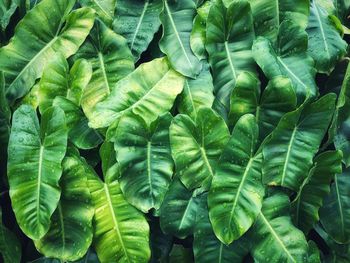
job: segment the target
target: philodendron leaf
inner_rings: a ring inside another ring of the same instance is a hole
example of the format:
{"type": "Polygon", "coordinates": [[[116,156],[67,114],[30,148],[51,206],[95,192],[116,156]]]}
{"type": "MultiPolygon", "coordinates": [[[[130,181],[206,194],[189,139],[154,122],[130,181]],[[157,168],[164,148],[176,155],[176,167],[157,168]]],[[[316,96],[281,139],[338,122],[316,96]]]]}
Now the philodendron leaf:
{"type": "Polygon", "coordinates": [[[186,114],[194,120],[197,118],[197,113],[200,107],[206,107],[211,108],[214,100],[213,89],[214,89],[212,77],[208,65],[204,65],[202,70],[199,76],[195,79],[186,78],[183,90],[179,98],[178,109],[181,114],[186,114]]]}
{"type": "Polygon", "coordinates": [[[305,29],[308,23],[309,11],[310,0],[278,0],[274,1],[266,0],[250,0],[252,10],[254,19],[254,26],[256,35],[265,37],[271,41],[272,43],[276,44],[279,27],[282,22],[286,20],[290,20],[297,26],[303,29],[305,29]]]}
{"type": "Polygon", "coordinates": [[[8,45],[0,49],[0,70],[4,71],[7,86],[6,91],[7,98],[12,102],[26,94],[34,84],[36,79],[41,77],[44,67],[52,58],[57,53],[61,53],[64,57],[68,57],[75,53],[88,34],[93,24],[94,16],[94,11],[89,8],[81,8],[73,11],[69,14],[75,2],[74,0],[43,0],[30,11],[17,25],[14,36],[8,45]],[[50,18],[46,15],[48,10],[50,10],[50,18]]]}
{"type": "Polygon", "coordinates": [[[121,175],[119,179],[120,186],[127,201],[143,212],[147,212],[152,208],[159,209],[172,178],[174,166],[171,154],[169,138],[169,128],[172,118],[170,113],[165,114],[149,125],[145,121],[143,118],[131,112],[121,117],[113,140],[116,153],[116,158],[119,164],[121,175]]]}
{"type": "Polygon", "coordinates": [[[9,23],[12,16],[16,10],[19,4],[19,1],[17,0],[2,0],[0,3],[0,31],[5,31],[9,23]]]}
{"type": "Polygon", "coordinates": [[[171,184],[169,189],[165,196],[165,197],[159,212],[160,214],[160,224],[161,228],[165,233],[174,235],[179,238],[185,238],[190,235],[194,232],[196,212],[198,208],[198,199],[195,195],[195,193],[187,189],[176,176],[171,184]]]}
{"type": "Polygon", "coordinates": [[[231,138],[224,149],[219,160],[212,182],[208,197],[209,215],[215,234],[221,242],[227,245],[240,238],[252,225],[260,212],[264,195],[264,187],[262,183],[261,169],[262,167],[262,156],[261,151],[257,152],[258,148],[258,143],[259,129],[255,118],[252,114],[247,114],[240,118],[233,131],[231,138]]]}
{"type": "Polygon", "coordinates": [[[299,105],[308,97],[314,97],[317,95],[318,91],[314,78],[316,72],[314,68],[314,60],[307,54],[308,42],[308,36],[306,32],[289,21],[284,21],[279,28],[277,47],[275,49],[271,42],[266,37],[258,37],[255,41],[253,47],[253,54],[256,61],[263,71],[266,76],[270,79],[279,76],[286,76],[290,79],[297,95],[299,105]]]}
{"type": "Polygon", "coordinates": [[[34,109],[27,105],[21,105],[15,112],[13,116],[11,132],[8,149],[9,158],[8,163],[8,176],[10,188],[10,195],[13,209],[18,223],[24,233],[32,239],[38,239],[43,237],[49,229],[50,225],[50,218],[57,206],[59,201],[61,191],[58,184],[62,171],[61,162],[66,152],[67,136],[67,130],[64,112],[60,108],[54,107],[47,109],[41,117],[41,125],[39,126],[38,118],[34,109]]]}
{"type": "Polygon", "coordinates": [[[2,211],[0,206],[0,259],[2,255],[2,258],[4,262],[5,263],[20,263],[21,261],[21,244],[15,235],[3,224],[2,219],[2,211]]]}
{"type": "Polygon", "coordinates": [[[274,262],[291,262],[295,263],[300,262],[304,262],[307,257],[308,244],[303,233],[293,225],[289,213],[289,198],[284,194],[280,193],[276,193],[270,197],[269,197],[264,200],[262,209],[250,234],[253,241],[252,255],[256,261],[265,263],[274,262]]]}
{"type": "MultiPolygon", "coordinates": [[[[93,8],[96,12],[98,16],[105,24],[109,26],[111,25],[114,18],[114,14],[117,0],[79,0],[80,4],[83,6],[85,6],[93,8]]],[[[119,6],[119,2],[118,0],[118,4],[119,6]]]]}
{"type": "Polygon", "coordinates": [[[60,185],[62,192],[58,206],[51,218],[51,226],[48,232],[39,240],[35,240],[35,245],[39,252],[48,257],[52,257],[57,258],[63,261],[72,261],[77,260],[85,255],[92,241],[92,236],[93,232],[92,225],[92,219],[94,215],[94,208],[91,203],[90,193],[88,188],[86,172],[84,167],[85,163],[80,158],[80,157],[68,152],[62,163],[63,171],[62,177],[60,181],[60,185]]]}
{"type": "Polygon", "coordinates": [[[88,175],[88,186],[92,195],[92,199],[95,209],[95,213],[93,222],[94,228],[94,245],[99,259],[101,263],[116,262],[148,262],[150,257],[149,238],[149,226],[143,214],[125,200],[117,180],[119,173],[110,173],[105,176],[105,182],[103,182],[95,175],[90,171],[88,175]]]}
{"type": "Polygon", "coordinates": [[[115,33],[110,29],[101,21],[97,19],[88,37],[75,56],[76,59],[83,58],[89,61],[92,65],[92,69],[93,71],[91,79],[82,96],[81,105],[89,120],[95,109],[95,105],[107,97],[112,91],[118,81],[130,73],[134,70],[134,60],[126,41],[123,37],[115,33]]]}
{"type": "Polygon", "coordinates": [[[350,243],[350,197],[350,183],[349,179],[350,173],[350,169],[348,168],[343,171],[343,174],[336,174],[332,185],[330,194],[324,199],[324,203],[320,210],[320,220],[327,233],[334,239],[337,243],[344,244],[350,243]]]}
{"type": "Polygon", "coordinates": [[[91,149],[102,143],[103,140],[101,135],[96,131],[88,126],[88,121],[84,114],[78,106],[71,101],[61,96],[57,96],[52,103],[53,105],[61,108],[65,113],[69,139],[77,148],[82,149],[91,149]]]}
{"type": "Polygon", "coordinates": [[[214,84],[216,99],[218,104],[223,106],[228,113],[230,95],[235,85],[237,77],[241,71],[255,72],[255,64],[253,59],[251,50],[254,38],[253,21],[250,6],[248,2],[235,0],[227,8],[221,0],[218,0],[210,9],[207,22],[206,35],[206,46],[209,56],[209,62],[213,72],[214,84]]]}
{"type": "Polygon", "coordinates": [[[113,30],[117,33],[125,37],[136,61],[139,60],[140,56],[147,48],[160,26],[159,15],[162,9],[162,0],[150,0],[140,1],[118,0],[116,11],[116,15],[113,24],[113,30]]]}
{"type": "Polygon", "coordinates": [[[193,26],[190,37],[190,44],[191,48],[198,59],[202,60],[207,58],[207,55],[205,47],[206,35],[206,30],[205,32],[206,26],[206,20],[205,20],[198,14],[194,17],[193,26]]]}
{"type": "Polygon", "coordinates": [[[274,130],[270,139],[264,146],[263,151],[264,160],[263,171],[263,181],[269,185],[276,185],[288,188],[297,192],[312,165],[312,161],[328,128],[334,111],[335,101],[335,94],[330,93],[313,103],[308,103],[304,104],[294,111],[286,114],[281,120],[275,130],[274,130]]]}
{"type": "Polygon", "coordinates": [[[237,240],[233,243],[228,246],[221,242],[216,236],[213,231],[211,223],[209,219],[208,209],[207,204],[207,194],[204,194],[199,197],[199,207],[196,214],[193,249],[194,253],[195,262],[202,263],[220,262],[224,263],[237,262],[242,262],[244,258],[249,252],[249,245],[244,238],[237,240]]]}
{"type": "Polygon", "coordinates": [[[342,38],[339,32],[333,22],[330,18],[328,12],[319,4],[319,0],[314,0],[311,4],[311,14],[309,20],[308,26],[306,30],[308,34],[309,39],[308,44],[308,52],[312,57],[315,61],[315,66],[318,72],[327,73],[329,74],[334,68],[338,60],[339,60],[346,54],[347,44],[342,38]]]}
{"type": "Polygon", "coordinates": [[[179,1],[173,0],[163,0],[163,10],[160,15],[160,19],[163,27],[163,36],[159,43],[160,50],[167,55],[171,64],[175,70],[187,77],[195,78],[200,73],[201,65],[198,58],[193,53],[190,46],[190,36],[192,28],[192,23],[196,10],[196,6],[193,0],[183,0],[179,1]]]}
{"type": "Polygon", "coordinates": [[[108,97],[97,105],[90,119],[90,125],[95,128],[100,128],[108,126],[126,112],[132,112],[143,117],[148,124],[157,119],[159,115],[168,112],[171,108],[177,95],[181,93],[184,83],[184,78],[178,73],[171,68],[169,63],[166,58],[160,58],[141,65],[133,72],[123,79],[119,81],[108,97]]]}
{"type": "Polygon", "coordinates": [[[83,91],[89,82],[91,78],[92,71],[90,63],[83,59],[76,61],[69,71],[69,66],[66,60],[63,56],[59,54],[53,61],[48,64],[44,71],[41,79],[39,85],[38,95],[40,112],[42,113],[51,106],[56,96],[62,96],[66,98],[74,103],[79,106],[81,98],[83,91]]]}
{"type": "Polygon", "coordinates": [[[329,185],[335,174],[341,173],[342,168],[341,164],[342,156],[342,151],[328,151],[317,156],[314,160],[314,165],[311,169],[307,177],[304,181],[298,192],[298,194],[291,205],[291,210],[293,222],[299,229],[303,230],[306,235],[319,220],[319,209],[322,205],[324,199],[330,191],[329,185]]]}
{"type": "Polygon", "coordinates": [[[229,139],[229,131],[223,119],[215,113],[212,109],[203,107],[198,110],[196,121],[194,121],[187,115],[180,114],[175,117],[170,127],[170,139],[172,154],[175,162],[176,170],[181,181],[187,188],[192,189],[203,186],[207,190],[215,171],[216,165],[224,147],[229,139]]]}
{"type": "Polygon", "coordinates": [[[228,122],[230,127],[234,127],[234,126],[241,116],[248,113],[255,114],[259,128],[259,137],[261,141],[274,130],[283,115],[288,112],[292,111],[296,109],[296,96],[290,80],[288,78],[280,76],[273,78],[268,84],[260,96],[260,82],[253,74],[246,72],[242,72],[237,79],[236,85],[231,94],[230,105],[230,111],[228,117],[228,122]]]}

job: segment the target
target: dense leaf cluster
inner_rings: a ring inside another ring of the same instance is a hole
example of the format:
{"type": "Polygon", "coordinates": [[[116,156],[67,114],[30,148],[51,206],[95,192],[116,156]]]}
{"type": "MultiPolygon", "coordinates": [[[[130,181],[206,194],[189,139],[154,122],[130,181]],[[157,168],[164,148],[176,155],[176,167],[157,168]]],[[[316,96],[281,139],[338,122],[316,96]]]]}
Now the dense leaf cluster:
{"type": "Polygon", "coordinates": [[[0,226],[0,253],[4,262],[137,262],[209,262],[273,262],[350,262],[350,125],[350,71],[348,47],[350,0],[56,0],[0,0],[0,171],[1,175],[0,226]]]}

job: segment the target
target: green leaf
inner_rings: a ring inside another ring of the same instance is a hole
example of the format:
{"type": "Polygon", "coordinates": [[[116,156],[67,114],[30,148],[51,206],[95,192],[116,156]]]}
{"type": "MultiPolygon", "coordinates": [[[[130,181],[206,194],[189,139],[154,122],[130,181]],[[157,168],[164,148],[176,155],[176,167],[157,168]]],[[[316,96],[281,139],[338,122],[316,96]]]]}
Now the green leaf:
{"type": "Polygon", "coordinates": [[[20,263],[21,261],[21,244],[15,235],[3,224],[2,219],[2,211],[0,206],[0,258],[1,260],[1,255],[4,262],[5,263],[20,263]]]}
{"type": "Polygon", "coordinates": [[[60,182],[62,193],[58,206],[51,218],[51,227],[44,237],[35,241],[35,245],[39,252],[48,257],[52,257],[57,258],[63,261],[73,261],[82,258],[86,253],[92,241],[92,219],[94,215],[94,209],[91,203],[90,193],[88,188],[86,172],[84,167],[85,163],[77,156],[68,152],[62,163],[63,173],[60,182]]]}
{"type": "Polygon", "coordinates": [[[190,37],[190,46],[193,51],[193,52],[199,60],[203,60],[207,58],[207,55],[205,47],[206,35],[206,20],[204,19],[198,14],[199,15],[196,15],[193,22],[193,26],[190,37]]]}
{"type": "Polygon", "coordinates": [[[348,27],[350,25],[349,20],[350,1],[348,0],[333,0],[332,2],[334,3],[335,9],[335,14],[337,17],[337,18],[341,20],[342,24],[348,27]]]}
{"type": "Polygon", "coordinates": [[[193,255],[191,249],[183,247],[182,245],[174,244],[170,254],[169,263],[179,263],[177,262],[186,263],[193,263],[193,255]]]}
{"type": "Polygon", "coordinates": [[[148,262],[150,257],[149,238],[149,226],[143,214],[125,200],[122,193],[118,182],[116,179],[120,175],[111,173],[105,177],[104,183],[95,175],[88,175],[88,185],[92,196],[92,200],[95,208],[95,214],[93,222],[94,228],[94,245],[99,259],[101,263],[108,262],[148,262]]]}
{"type": "Polygon", "coordinates": [[[99,133],[88,126],[88,121],[87,119],[79,107],[69,100],[61,96],[57,96],[53,101],[53,105],[61,108],[65,113],[69,139],[77,148],[82,149],[91,149],[102,143],[103,139],[99,133]]]}
{"type": "Polygon", "coordinates": [[[159,44],[161,51],[167,55],[170,62],[174,69],[183,75],[194,79],[201,71],[201,65],[197,57],[193,53],[190,46],[190,36],[192,28],[192,23],[196,10],[196,6],[193,0],[183,0],[179,1],[173,0],[163,0],[163,10],[160,15],[160,19],[163,27],[163,34],[159,44]]]}
{"type": "Polygon", "coordinates": [[[251,7],[253,12],[255,32],[257,36],[262,36],[270,40],[274,45],[277,41],[277,37],[279,28],[281,23],[286,20],[290,20],[295,25],[301,28],[301,29],[305,29],[308,23],[308,19],[310,11],[309,9],[310,1],[308,0],[278,0],[274,1],[268,0],[250,0],[251,7]]]}
{"type": "Polygon", "coordinates": [[[334,24],[330,18],[328,12],[317,2],[319,1],[314,0],[311,4],[311,14],[309,18],[308,26],[306,30],[308,34],[309,39],[308,44],[308,52],[315,61],[315,66],[318,72],[327,73],[329,74],[334,68],[338,60],[339,60],[346,54],[347,44],[342,38],[334,24]]]}
{"type": "Polygon", "coordinates": [[[67,132],[64,112],[59,108],[53,107],[44,112],[41,118],[41,125],[39,126],[38,118],[33,108],[27,105],[21,105],[15,112],[13,116],[11,132],[8,149],[9,158],[8,163],[8,176],[10,188],[10,194],[13,210],[16,216],[17,221],[23,232],[32,239],[38,239],[44,236],[49,229],[50,225],[50,218],[57,206],[59,201],[61,191],[58,184],[62,171],[61,162],[66,152],[67,136],[67,132]]]}
{"type": "Polygon", "coordinates": [[[199,76],[195,79],[186,78],[183,90],[179,98],[178,109],[181,114],[186,114],[194,120],[197,118],[197,113],[200,107],[206,107],[211,108],[214,100],[213,89],[213,82],[211,74],[207,65],[204,65],[202,70],[199,76]]]}
{"type": "Polygon", "coordinates": [[[141,65],[133,72],[118,83],[107,98],[98,104],[90,119],[90,125],[95,128],[100,128],[108,126],[123,114],[131,111],[143,117],[147,123],[153,122],[160,115],[167,112],[172,108],[175,98],[182,91],[184,83],[184,78],[172,69],[166,58],[160,58],[141,65]]]}
{"type": "Polygon", "coordinates": [[[229,132],[224,120],[211,109],[202,107],[198,111],[196,120],[194,121],[186,115],[180,114],[175,117],[170,127],[170,139],[172,155],[175,162],[176,170],[181,181],[187,188],[191,189],[203,186],[207,190],[215,171],[216,165],[224,147],[229,139],[229,132]]]}
{"type": "Polygon", "coordinates": [[[6,83],[6,94],[8,99],[12,102],[26,94],[34,84],[36,79],[41,77],[44,67],[52,58],[57,53],[62,53],[66,58],[74,54],[85,39],[89,32],[93,24],[94,14],[93,10],[89,8],[82,8],[75,10],[69,14],[75,2],[72,0],[44,0],[37,5],[20,21],[16,27],[15,34],[8,45],[0,49],[0,70],[4,71],[6,83]],[[50,10],[50,19],[46,15],[48,10],[50,10]]]}
{"type": "Polygon", "coordinates": [[[256,153],[258,146],[259,129],[254,116],[249,113],[240,118],[233,131],[231,138],[224,149],[219,160],[212,182],[208,197],[209,214],[213,229],[216,235],[220,241],[227,245],[238,239],[251,227],[259,213],[261,208],[264,195],[264,187],[262,183],[261,171],[262,165],[262,156],[261,152],[256,153]]]}
{"type": "Polygon", "coordinates": [[[136,61],[138,61],[141,55],[147,48],[160,26],[159,14],[160,14],[162,7],[162,0],[128,1],[130,0],[118,0],[116,11],[116,16],[113,22],[113,30],[117,33],[125,37],[136,61]]]}
{"type": "MultiPolygon", "coordinates": [[[[116,5],[117,0],[79,0],[79,1],[82,6],[86,6],[94,9],[101,20],[109,26],[111,25],[114,17],[114,13],[116,5]]],[[[118,0],[118,4],[119,6],[119,2],[118,0]]]]}
{"type": "Polygon", "coordinates": [[[118,81],[130,73],[134,70],[134,60],[126,41],[122,36],[116,34],[99,20],[96,20],[93,28],[91,31],[89,36],[75,56],[76,59],[81,58],[87,59],[92,65],[93,74],[92,75],[91,80],[83,93],[81,104],[85,114],[90,119],[95,110],[95,105],[107,97],[112,91],[118,81]]]}
{"type": "Polygon", "coordinates": [[[289,77],[297,95],[299,104],[303,102],[308,97],[315,97],[318,91],[314,78],[316,72],[314,68],[314,62],[307,52],[308,36],[306,32],[293,24],[289,21],[284,21],[279,28],[278,39],[278,45],[275,49],[271,43],[266,37],[258,37],[255,41],[253,47],[253,54],[256,61],[263,71],[266,76],[270,79],[279,76],[289,77]]]}
{"type": "Polygon", "coordinates": [[[327,233],[334,239],[337,243],[344,244],[350,243],[350,198],[349,200],[350,192],[350,182],[349,184],[350,169],[346,168],[342,174],[336,174],[334,180],[331,186],[331,191],[329,195],[324,199],[324,203],[320,210],[320,220],[327,233]]]}
{"type": "Polygon", "coordinates": [[[234,127],[239,118],[245,114],[250,113],[255,115],[259,126],[259,137],[261,141],[274,130],[283,115],[288,112],[295,110],[296,106],[296,95],[289,79],[281,76],[273,78],[268,84],[260,96],[260,82],[253,74],[246,72],[242,72],[237,79],[236,85],[231,94],[230,105],[230,111],[228,117],[228,122],[230,127],[234,127]]]}
{"type": "Polygon", "coordinates": [[[263,182],[269,185],[276,185],[288,188],[297,192],[312,165],[312,161],[329,126],[334,110],[335,98],[335,94],[330,93],[312,104],[304,104],[296,110],[285,115],[281,120],[272,134],[271,138],[265,145],[263,149],[264,162],[263,169],[263,182]]]}
{"type": "Polygon", "coordinates": [[[210,9],[207,22],[206,35],[206,46],[209,56],[209,62],[211,66],[213,74],[216,100],[225,107],[228,113],[230,95],[235,85],[239,73],[243,71],[248,71],[254,73],[256,67],[253,59],[251,50],[254,38],[253,21],[250,6],[247,1],[234,1],[226,8],[222,0],[218,0],[210,9]]]}
{"type": "Polygon", "coordinates": [[[294,224],[306,234],[312,229],[315,223],[319,221],[319,216],[318,212],[323,203],[323,199],[329,194],[330,190],[329,185],[335,174],[341,173],[342,168],[341,164],[342,156],[342,151],[328,151],[317,156],[314,160],[314,164],[301,186],[296,197],[291,205],[291,212],[294,224]]]}
{"type": "Polygon", "coordinates": [[[202,263],[220,262],[224,263],[237,262],[243,262],[244,257],[249,253],[249,245],[244,238],[238,240],[228,246],[222,243],[215,235],[212,228],[209,218],[207,203],[207,196],[208,195],[204,194],[199,197],[200,199],[200,205],[197,213],[196,220],[195,230],[194,235],[193,247],[195,262],[202,263]]]}
{"type": "Polygon", "coordinates": [[[320,252],[316,244],[313,240],[309,240],[311,241],[308,241],[309,250],[308,251],[308,257],[307,262],[310,263],[320,263],[321,261],[320,256],[320,252]]]}
{"type": "Polygon", "coordinates": [[[2,166],[6,167],[7,146],[9,138],[10,132],[10,126],[11,112],[7,101],[5,95],[5,81],[3,72],[0,71],[0,153],[2,157],[1,159],[0,157],[0,167],[2,166]]]}
{"type": "Polygon", "coordinates": [[[198,198],[196,198],[195,193],[187,189],[176,176],[171,184],[169,189],[165,196],[165,197],[159,212],[160,214],[160,226],[164,233],[170,234],[174,235],[179,238],[185,238],[193,233],[195,225],[195,220],[196,212],[198,208],[198,198]]]}
{"type": "Polygon", "coordinates": [[[80,102],[83,91],[89,82],[91,78],[92,71],[90,63],[83,59],[76,61],[69,71],[69,66],[66,60],[62,55],[58,55],[57,57],[48,64],[43,73],[42,77],[40,81],[38,94],[39,100],[39,108],[41,113],[51,106],[56,96],[63,96],[77,105],[80,105],[80,102]]]}
{"type": "Polygon", "coordinates": [[[171,154],[169,138],[169,128],[172,118],[170,113],[165,114],[149,125],[145,121],[142,117],[131,112],[121,117],[114,139],[114,145],[116,153],[116,158],[120,166],[121,175],[119,179],[120,186],[125,197],[128,202],[140,210],[146,213],[152,208],[159,209],[172,178],[174,166],[171,154]]]}
{"type": "Polygon", "coordinates": [[[285,194],[277,193],[272,196],[267,198],[264,200],[262,209],[251,232],[251,237],[254,241],[253,243],[252,254],[255,260],[259,262],[295,262],[293,263],[304,262],[307,257],[308,244],[307,243],[304,234],[292,224],[289,214],[289,199],[285,194]]]}
{"type": "Polygon", "coordinates": [[[12,16],[16,10],[19,4],[19,1],[17,0],[2,0],[0,3],[0,31],[5,31],[9,23],[12,16]]]}

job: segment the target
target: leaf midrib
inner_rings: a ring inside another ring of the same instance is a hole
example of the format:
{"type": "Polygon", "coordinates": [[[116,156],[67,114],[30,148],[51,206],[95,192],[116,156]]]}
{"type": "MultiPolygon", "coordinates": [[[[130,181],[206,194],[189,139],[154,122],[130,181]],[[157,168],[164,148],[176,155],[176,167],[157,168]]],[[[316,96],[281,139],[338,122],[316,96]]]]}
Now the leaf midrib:
{"type": "Polygon", "coordinates": [[[314,8],[316,17],[319,24],[322,37],[324,46],[325,48],[326,54],[327,52],[327,56],[330,60],[331,57],[329,52],[329,48],[327,43],[325,34],[324,29],[319,12],[318,7],[316,2],[314,0],[314,8]]]}
{"type": "Polygon", "coordinates": [[[38,170],[37,187],[36,207],[37,208],[36,212],[38,223],[40,220],[40,211],[41,193],[41,189],[42,173],[43,155],[44,150],[44,146],[42,145],[40,146],[39,157],[38,170]]]}
{"type": "Polygon", "coordinates": [[[334,179],[336,192],[337,197],[337,201],[339,210],[341,225],[341,229],[343,236],[345,236],[345,232],[344,229],[345,231],[344,224],[344,217],[343,213],[341,200],[339,190],[338,183],[338,179],[336,174],[335,177],[335,181],[334,179]]]}
{"type": "Polygon", "coordinates": [[[149,4],[149,0],[146,0],[145,4],[143,9],[139,20],[137,26],[133,35],[132,41],[131,42],[130,49],[133,50],[134,43],[137,35],[139,31],[144,17],[147,10],[149,4]]]}
{"type": "Polygon", "coordinates": [[[286,175],[287,169],[289,162],[290,156],[296,133],[297,129],[297,126],[295,126],[293,130],[293,132],[288,145],[286,157],[283,168],[282,176],[281,181],[281,186],[284,186],[284,183],[286,175]]]}

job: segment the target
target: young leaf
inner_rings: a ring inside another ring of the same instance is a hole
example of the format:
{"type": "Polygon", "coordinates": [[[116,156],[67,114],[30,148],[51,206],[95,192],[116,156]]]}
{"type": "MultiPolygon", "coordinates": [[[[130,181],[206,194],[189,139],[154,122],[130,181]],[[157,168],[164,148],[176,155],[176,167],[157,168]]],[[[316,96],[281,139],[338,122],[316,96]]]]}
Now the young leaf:
{"type": "Polygon", "coordinates": [[[300,188],[297,196],[291,204],[291,210],[293,222],[299,229],[303,230],[306,235],[319,220],[318,210],[322,205],[324,199],[330,191],[329,185],[335,174],[340,174],[342,169],[341,165],[342,155],[341,151],[328,151],[317,156],[314,160],[314,165],[311,169],[307,177],[300,188]]]}
{"type": "Polygon", "coordinates": [[[183,90],[184,78],[172,69],[166,58],[160,58],[141,65],[133,72],[123,79],[119,81],[108,97],[104,100],[96,105],[96,108],[90,119],[90,125],[95,128],[107,127],[111,124],[123,114],[131,111],[143,117],[147,123],[151,123],[158,118],[158,116],[170,110],[177,95],[183,90]]]}
{"type": "Polygon", "coordinates": [[[134,60],[126,41],[122,36],[116,34],[99,20],[96,20],[93,28],[91,31],[89,36],[75,56],[75,58],[80,58],[87,59],[92,65],[93,74],[92,75],[91,80],[83,93],[81,104],[85,114],[90,119],[95,109],[95,105],[107,97],[112,91],[118,81],[130,73],[134,70],[134,60]]]}
{"type": "Polygon", "coordinates": [[[210,183],[214,174],[217,162],[222,152],[223,147],[225,146],[229,138],[229,132],[224,120],[211,109],[201,107],[197,114],[197,118],[195,122],[192,119],[186,115],[180,114],[175,117],[170,127],[170,140],[172,153],[175,163],[177,172],[180,179],[185,186],[191,190],[195,188],[203,186],[206,190],[210,185],[210,183]]]}
{"type": "Polygon", "coordinates": [[[195,195],[195,193],[187,189],[181,182],[178,177],[175,177],[170,186],[168,191],[165,196],[164,200],[161,207],[159,211],[160,217],[160,225],[163,232],[166,233],[171,234],[179,238],[185,238],[190,235],[194,232],[196,212],[198,208],[198,199],[195,195]]]}
{"type": "Polygon", "coordinates": [[[88,188],[86,172],[84,167],[85,163],[79,157],[69,152],[62,161],[63,173],[60,182],[62,193],[58,206],[51,218],[51,225],[49,231],[39,240],[35,240],[35,246],[41,253],[47,257],[52,257],[57,258],[63,261],[72,261],[77,260],[85,255],[92,241],[92,220],[94,213],[94,209],[91,203],[90,193],[88,188]]]}
{"type": "Polygon", "coordinates": [[[116,158],[119,164],[121,175],[118,180],[122,191],[127,201],[140,210],[146,213],[152,208],[159,209],[172,178],[174,166],[171,154],[169,138],[169,127],[173,117],[168,113],[160,117],[152,123],[148,125],[143,118],[132,112],[121,117],[114,139],[114,145],[116,153],[116,158]]]}
{"type": "Polygon", "coordinates": [[[312,104],[304,104],[296,110],[287,114],[283,117],[274,131],[269,141],[264,145],[263,150],[264,161],[263,168],[263,181],[269,185],[276,185],[288,188],[297,192],[312,165],[313,156],[317,151],[330,123],[333,114],[335,101],[335,94],[330,93],[312,104]]]}
{"type": "Polygon", "coordinates": [[[13,116],[11,132],[8,149],[9,158],[8,163],[8,176],[10,188],[10,194],[13,210],[16,216],[17,221],[23,232],[32,239],[40,239],[46,234],[50,226],[50,218],[57,206],[59,201],[61,191],[58,184],[62,171],[61,162],[66,152],[67,136],[67,130],[64,112],[60,108],[54,107],[50,108],[43,113],[40,127],[37,115],[33,108],[27,105],[21,105],[15,112],[13,116]]]}
{"type": "Polygon", "coordinates": [[[136,61],[138,61],[142,53],[145,51],[152,40],[154,35],[158,30],[160,26],[159,14],[160,14],[162,7],[162,0],[150,0],[140,1],[118,0],[116,11],[116,16],[113,23],[113,30],[117,33],[125,37],[136,61]]]}
{"type": "Polygon", "coordinates": [[[342,244],[346,244],[350,242],[350,201],[349,197],[350,193],[350,181],[348,180],[350,175],[350,170],[347,168],[340,174],[335,175],[334,182],[331,186],[331,191],[329,195],[325,198],[324,203],[320,210],[320,220],[327,233],[338,243],[342,244]]]}
{"type": "Polygon", "coordinates": [[[258,140],[259,130],[254,115],[248,114],[240,118],[233,131],[231,138],[224,149],[219,160],[212,182],[208,197],[209,215],[215,234],[221,242],[227,245],[241,237],[251,226],[254,222],[260,211],[264,194],[264,187],[262,183],[261,171],[262,165],[262,156],[261,152],[256,153],[258,146],[258,140]]]}
{"type": "Polygon", "coordinates": [[[330,18],[328,12],[319,4],[317,0],[313,0],[311,4],[311,14],[309,18],[308,26],[306,30],[308,34],[309,39],[308,44],[308,52],[312,57],[315,61],[315,66],[318,72],[327,73],[329,74],[334,68],[338,60],[339,60],[346,54],[347,44],[342,38],[336,27],[333,22],[330,18]]]}
{"type": "Polygon", "coordinates": [[[163,0],[163,10],[160,15],[160,19],[163,27],[163,36],[159,43],[160,50],[167,55],[170,62],[174,69],[183,75],[188,77],[195,78],[200,73],[201,65],[199,61],[192,51],[190,45],[190,36],[192,28],[192,22],[195,15],[196,6],[193,0],[183,0],[179,1],[173,0],[163,0]]]}
{"type": "Polygon", "coordinates": [[[253,243],[252,254],[255,260],[259,262],[303,262],[307,257],[308,244],[303,233],[294,226],[289,215],[289,199],[285,194],[277,193],[267,198],[263,201],[263,207],[251,232],[250,232],[253,243]]]}
{"type": "Polygon", "coordinates": [[[226,8],[222,0],[218,0],[210,9],[207,22],[206,35],[206,46],[209,56],[209,60],[213,73],[215,93],[217,102],[225,107],[228,113],[229,107],[229,97],[235,85],[237,77],[241,71],[255,72],[255,64],[253,59],[251,50],[254,38],[253,21],[250,6],[247,1],[234,1],[226,8]]]}
{"type": "Polygon", "coordinates": [[[94,14],[93,10],[89,8],[82,8],[75,10],[69,14],[75,2],[74,0],[43,0],[30,11],[18,24],[16,28],[15,34],[8,45],[0,49],[0,70],[4,71],[7,86],[6,91],[7,98],[12,102],[22,97],[28,92],[35,82],[37,78],[41,77],[44,67],[52,58],[57,53],[62,53],[66,58],[74,54],[85,39],[89,32],[93,24],[94,14]],[[50,17],[46,16],[48,10],[50,10],[50,17]]]}

